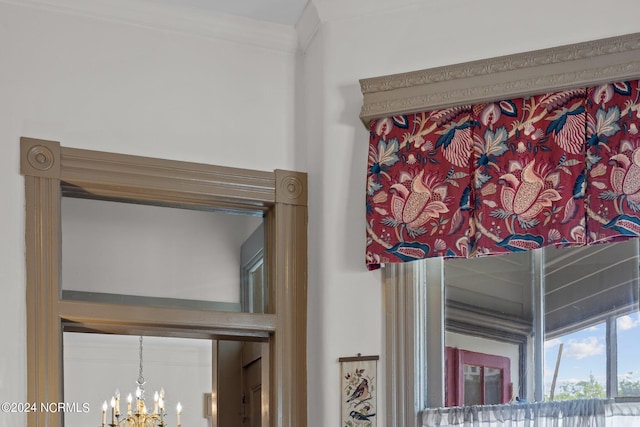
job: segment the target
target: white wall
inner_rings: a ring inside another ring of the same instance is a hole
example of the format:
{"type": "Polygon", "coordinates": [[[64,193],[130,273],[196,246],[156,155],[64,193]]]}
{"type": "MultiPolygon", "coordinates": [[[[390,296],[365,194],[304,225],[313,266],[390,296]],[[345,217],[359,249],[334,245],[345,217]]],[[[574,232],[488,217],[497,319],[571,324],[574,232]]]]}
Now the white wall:
{"type": "MultiPolygon", "coordinates": [[[[1,0],[0,10],[0,177],[4,206],[0,211],[0,263],[0,282],[3,288],[0,311],[0,401],[21,402],[26,400],[26,354],[24,232],[24,181],[19,172],[19,137],[26,136],[60,141],[65,146],[264,170],[280,168],[304,170],[304,165],[295,164],[296,150],[294,138],[294,93],[295,55],[290,51],[260,47],[260,43],[240,44],[182,31],[158,29],[163,22],[133,25],[102,17],[98,19],[87,14],[34,6],[34,2],[1,0]]],[[[26,425],[26,415],[0,412],[0,426],[21,427],[26,425]]]]}
{"type": "MultiPolygon", "coordinates": [[[[295,150],[293,138],[294,54],[176,32],[171,30],[156,29],[65,13],[6,5],[3,0],[1,8],[2,64],[0,75],[3,86],[3,134],[14,139],[19,135],[58,140],[65,146],[258,169],[291,168],[295,150]]],[[[18,147],[13,140],[5,138],[6,144],[18,147]]]]}
{"type": "Polygon", "coordinates": [[[229,303],[226,309],[240,309],[240,249],[242,244],[262,222],[261,217],[133,204],[62,197],[62,285],[64,290],[80,291],[229,303]]]}
{"type": "MultiPolygon", "coordinates": [[[[298,63],[290,53],[167,31],[21,6],[0,0],[0,140],[2,144],[0,176],[6,207],[0,211],[3,297],[0,301],[0,343],[0,398],[9,401],[23,401],[26,397],[23,179],[19,175],[18,139],[21,135],[60,141],[67,146],[258,169],[288,168],[309,171],[309,219],[308,426],[323,427],[339,423],[339,357],[360,354],[381,354],[379,392],[384,394],[383,307],[379,272],[367,272],[364,267],[364,192],[368,134],[358,119],[361,97],[358,84],[360,78],[412,70],[633,32],[637,30],[638,3],[633,0],[615,0],[605,4],[591,0],[579,3],[542,0],[534,6],[520,2],[488,1],[411,2],[399,0],[395,3],[359,0],[317,0],[323,22],[298,63]]],[[[0,426],[25,426],[24,416],[0,413],[0,426]]],[[[379,427],[384,427],[384,400],[380,400],[379,427]]]]}
{"type": "MultiPolygon", "coordinates": [[[[321,20],[326,19],[307,48],[302,65],[304,75],[300,88],[306,95],[306,130],[298,139],[307,142],[310,189],[309,301],[308,340],[309,427],[338,425],[340,417],[338,357],[381,353],[379,393],[384,394],[384,305],[379,272],[366,272],[364,265],[365,235],[365,174],[368,133],[358,119],[362,99],[357,79],[414,70],[583,41],[639,31],[635,16],[640,10],[640,3],[632,0],[618,0],[605,4],[592,0],[577,3],[546,0],[534,4],[493,0],[478,2],[458,0],[443,2],[424,1],[406,2],[316,0],[321,20]],[[362,6],[359,15],[351,14],[355,4],[362,6]]],[[[384,426],[384,401],[380,400],[378,426],[384,426]]]]}

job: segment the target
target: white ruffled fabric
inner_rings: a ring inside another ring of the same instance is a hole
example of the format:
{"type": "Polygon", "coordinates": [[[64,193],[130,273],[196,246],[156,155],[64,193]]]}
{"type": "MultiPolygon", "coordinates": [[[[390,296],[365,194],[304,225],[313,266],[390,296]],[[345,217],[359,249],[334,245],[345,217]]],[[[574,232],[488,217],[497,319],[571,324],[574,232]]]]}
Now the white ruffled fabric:
{"type": "Polygon", "coordinates": [[[469,406],[428,409],[421,413],[422,427],[572,427],[640,427],[640,402],[618,402],[606,399],[584,399],[576,400],[534,403],[518,403],[498,405],[469,406]]]}

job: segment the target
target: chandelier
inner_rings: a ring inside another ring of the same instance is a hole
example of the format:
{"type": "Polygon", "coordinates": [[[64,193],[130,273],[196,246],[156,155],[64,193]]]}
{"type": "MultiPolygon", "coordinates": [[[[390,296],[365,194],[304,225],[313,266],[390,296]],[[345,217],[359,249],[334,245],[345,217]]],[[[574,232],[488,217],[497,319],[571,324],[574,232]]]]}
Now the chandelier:
{"type": "MultiPolygon", "coordinates": [[[[108,407],[106,399],[102,406],[102,427],[163,427],[169,425],[165,423],[165,402],[164,389],[154,392],[154,399],[153,410],[148,409],[145,402],[145,392],[144,387],[145,381],[143,375],[143,339],[140,335],[139,340],[139,376],[136,382],[137,385],[135,393],[135,406],[130,392],[127,398],[127,409],[126,414],[120,412],[120,393],[117,388],[111,399],[110,404],[111,422],[107,424],[107,411],[108,407]]],[[[182,407],[179,401],[176,407],[177,427],[181,427],[181,423],[180,419],[182,407]]]]}

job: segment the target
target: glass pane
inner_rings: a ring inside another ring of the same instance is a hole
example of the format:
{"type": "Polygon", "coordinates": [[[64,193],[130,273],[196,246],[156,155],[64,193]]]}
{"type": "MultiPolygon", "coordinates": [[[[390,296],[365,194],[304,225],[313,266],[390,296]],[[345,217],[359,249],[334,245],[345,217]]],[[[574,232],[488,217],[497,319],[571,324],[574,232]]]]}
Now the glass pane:
{"type": "Polygon", "coordinates": [[[264,305],[264,267],[263,263],[261,263],[256,269],[251,272],[250,277],[250,283],[249,283],[251,291],[251,300],[250,304],[252,313],[262,313],[264,305]]]}
{"type": "MultiPolygon", "coordinates": [[[[139,351],[139,336],[130,336],[72,333],[64,332],[64,385],[65,401],[76,405],[65,412],[65,427],[101,426],[102,404],[107,401],[106,424],[111,423],[111,398],[115,397],[116,389],[120,392],[120,414],[127,413],[127,394],[132,393],[132,411],[135,411],[135,395],[140,366],[139,351]]],[[[154,392],[164,388],[166,419],[168,425],[176,425],[176,407],[178,402],[182,404],[181,423],[186,426],[207,427],[210,420],[203,418],[203,397],[205,393],[211,393],[212,385],[211,351],[212,341],[174,338],[143,337],[143,371],[146,407],[150,412],[154,410],[154,392]]]]}
{"type": "MultiPolygon", "coordinates": [[[[640,370],[632,365],[640,338],[635,327],[639,299],[638,238],[627,241],[586,247],[557,249],[552,247],[544,248],[544,273],[545,357],[543,374],[536,372],[532,337],[539,333],[534,328],[535,306],[532,288],[532,251],[505,255],[472,259],[448,259],[444,264],[445,286],[446,346],[483,353],[504,355],[511,360],[511,379],[513,394],[509,399],[533,400],[537,378],[543,378],[545,398],[550,398],[560,342],[563,348],[554,389],[554,399],[563,398],[605,396],[607,375],[606,366],[605,321],[625,315],[633,315],[618,321],[618,388],[632,389],[640,379],[640,370]]],[[[457,394],[448,392],[447,399],[457,394]]]]}
{"type": "Polygon", "coordinates": [[[240,268],[240,253],[243,242],[262,224],[263,218],[258,215],[234,215],[225,213],[62,197],[62,279],[63,299],[97,299],[104,302],[130,303],[143,305],[172,306],[228,311],[241,311],[240,268]]]}
{"type": "Polygon", "coordinates": [[[482,367],[464,364],[464,405],[478,405],[482,404],[482,392],[483,388],[482,379],[482,367]]]}
{"type": "Polygon", "coordinates": [[[636,311],[634,314],[622,316],[617,319],[618,360],[618,396],[632,396],[636,397],[640,396],[640,367],[638,363],[638,354],[640,354],[640,315],[636,311]]]}
{"type": "Polygon", "coordinates": [[[546,289],[545,302],[546,314],[545,321],[547,334],[558,336],[592,325],[598,324],[613,315],[626,314],[638,301],[638,238],[624,242],[569,249],[545,248],[545,285],[546,289]]]}
{"type": "Polygon", "coordinates": [[[485,367],[484,370],[484,404],[497,404],[502,403],[502,372],[500,369],[485,367]]]}
{"type": "Polygon", "coordinates": [[[243,243],[241,247],[240,266],[241,292],[242,305],[243,311],[254,313],[264,313],[267,305],[266,272],[264,261],[264,225],[260,224],[255,230],[243,243]]]}
{"type": "Polygon", "coordinates": [[[555,387],[553,391],[554,400],[566,400],[586,398],[606,398],[606,323],[602,323],[545,341],[545,397],[551,398],[554,375],[556,378],[555,387]]]}
{"type": "MultiPolygon", "coordinates": [[[[532,328],[532,306],[530,253],[514,253],[506,255],[469,259],[449,259],[444,263],[446,305],[445,309],[446,323],[445,343],[447,347],[490,355],[499,355],[508,358],[510,362],[510,380],[514,395],[506,398],[525,397],[529,395],[533,382],[531,357],[528,350],[532,328]],[[530,375],[525,378],[520,366],[525,363],[530,363],[525,372],[530,375]],[[529,390],[524,390],[527,383],[529,390]]],[[[447,404],[453,405],[459,390],[449,390],[447,394],[447,404]]],[[[498,401],[502,396],[502,389],[498,389],[498,401]]],[[[449,388],[458,385],[449,380],[449,388]]]]}

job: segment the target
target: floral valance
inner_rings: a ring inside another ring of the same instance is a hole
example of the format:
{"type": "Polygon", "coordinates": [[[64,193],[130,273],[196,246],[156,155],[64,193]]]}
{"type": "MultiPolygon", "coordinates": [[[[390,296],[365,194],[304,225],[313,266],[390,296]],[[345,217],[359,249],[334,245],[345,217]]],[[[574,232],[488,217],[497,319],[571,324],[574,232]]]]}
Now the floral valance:
{"type": "Polygon", "coordinates": [[[471,257],[529,250],[552,245],[558,247],[580,246],[622,240],[640,235],[640,98],[639,81],[635,80],[545,94],[378,119],[371,122],[366,197],[367,235],[366,263],[371,270],[383,263],[402,262],[431,257],[471,257]]]}

